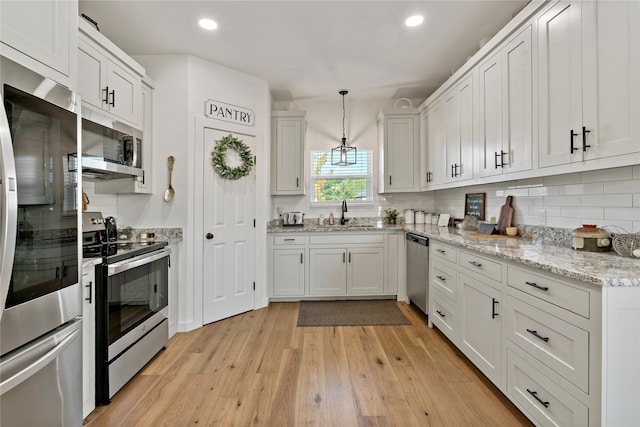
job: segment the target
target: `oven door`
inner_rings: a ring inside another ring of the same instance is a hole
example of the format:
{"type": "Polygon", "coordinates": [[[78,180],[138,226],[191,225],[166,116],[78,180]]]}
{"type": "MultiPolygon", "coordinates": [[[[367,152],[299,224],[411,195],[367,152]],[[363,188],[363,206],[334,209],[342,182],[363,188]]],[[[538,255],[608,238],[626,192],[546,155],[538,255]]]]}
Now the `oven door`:
{"type": "Polygon", "coordinates": [[[149,318],[158,323],[167,318],[168,308],[168,270],[170,249],[163,249],[112,264],[103,265],[103,275],[105,286],[99,290],[104,302],[98,301],[98,307],[104,311],[105,317],[98,312],[98,321],[107,320],[103,326],[102,333],[106,335],[106,341],[108,348],[108,355],[107,360],[111,360],[143,336],[149,328],[156,325],[147,325],[149,318]]]}

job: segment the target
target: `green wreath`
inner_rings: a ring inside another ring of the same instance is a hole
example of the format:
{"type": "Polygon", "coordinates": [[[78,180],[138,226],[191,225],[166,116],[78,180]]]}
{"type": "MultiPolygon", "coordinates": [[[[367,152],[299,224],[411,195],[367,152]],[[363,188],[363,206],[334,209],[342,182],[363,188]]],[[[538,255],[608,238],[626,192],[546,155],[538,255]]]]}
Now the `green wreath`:
{"type": "Polygon", "coordinates": [[[241,140],[229,134],[218,141],[216,141],[216,145],[211,153],[211,162],[213,167],[220,176],[227,179],[236,180],[248,175],[251,171],[254,164],[252,154],[249,147],[241,140]],[[226,163],[226,152],[228,148],[236,150],[241,158],[242,165],[234,168],[229,167],[226,163]]]}

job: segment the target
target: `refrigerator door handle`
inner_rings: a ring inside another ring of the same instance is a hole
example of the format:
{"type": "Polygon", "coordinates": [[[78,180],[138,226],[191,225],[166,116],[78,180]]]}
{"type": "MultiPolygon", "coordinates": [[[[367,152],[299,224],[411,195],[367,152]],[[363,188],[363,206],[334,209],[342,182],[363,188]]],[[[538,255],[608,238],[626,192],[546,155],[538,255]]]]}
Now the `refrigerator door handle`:
{"type": "MultiPolygon", "coordinates": [[[[23,362],[28,365],[21,369],[15,374],[0,383],[0,396],[8,392],[15,387],[19,385],[41,370],[54,360],[79,337],[81,330],[78,325],[78,327],[50,350],[40,357],[33,363],[29,360],[23,362]]],[[[30,352],[28,351],[20,355],[25,359],[30,359],[30,352]]],[[[15,363],[19,364],[21,360],[16,360],[15,363]]],[[[46,343],[40,343],[36,345],[43,345],[46,343]]]]}
{"type": "Polygon", "coordinates": [[[2,318],[13,268],[17,228],[17,207],[18,203],[17,194],[16,171],[11,136],[3,99],[0,87],[0,319],[2,318]]]}

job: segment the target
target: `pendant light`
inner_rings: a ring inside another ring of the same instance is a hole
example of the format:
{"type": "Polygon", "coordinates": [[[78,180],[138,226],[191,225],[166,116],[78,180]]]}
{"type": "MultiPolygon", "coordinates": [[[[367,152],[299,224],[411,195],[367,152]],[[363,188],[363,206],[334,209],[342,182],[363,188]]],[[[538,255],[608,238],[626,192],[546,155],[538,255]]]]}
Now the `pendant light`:
{"type": "Polygon", "coordinates": [[[343,132],[340,145],[336,148],[332,148],[331,153],[331,164],[337,166],[348,166],[356,164],[357,150],[356,148],[348,144],[345,134],[345,95],[348,94],[348,90],[340,90],[339,93],[342,97],[342,109],[343,113],[342,120],[342,128],[343,132]]]}

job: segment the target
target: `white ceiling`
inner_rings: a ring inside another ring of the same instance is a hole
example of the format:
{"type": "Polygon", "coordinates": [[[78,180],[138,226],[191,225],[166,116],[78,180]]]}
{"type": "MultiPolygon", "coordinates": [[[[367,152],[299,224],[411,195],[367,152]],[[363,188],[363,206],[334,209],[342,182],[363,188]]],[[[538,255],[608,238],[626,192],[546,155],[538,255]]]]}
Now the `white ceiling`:
{"type": "Polygon", "coordinates": [[[88,15],[98,22],[101,32],[130,55],[147,54],[191,54],[268,81],[275,101],[291,101],[314,98],[337,97],[338,89],[349,89],[351,98],[425,98],[444,82],[448,76],[478,50],[480,41],[496,34],[527,1],[523,0],[419,1],[314,1],[308,0],[286,1],[263,1],[80,0],[80,12],[88,15]],[[218,24],[218,29],[211,32],[200,29],[196,22],[203,17],[213,18],[218,24]],[[403,21],[411,14],[422,14],[426,19],[420,27],[407,28],[403,21]]]}

